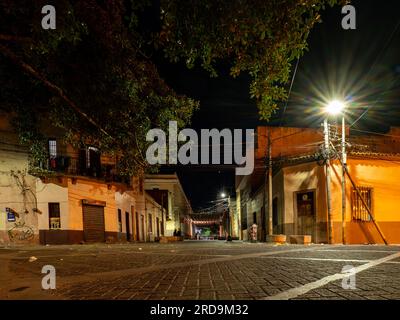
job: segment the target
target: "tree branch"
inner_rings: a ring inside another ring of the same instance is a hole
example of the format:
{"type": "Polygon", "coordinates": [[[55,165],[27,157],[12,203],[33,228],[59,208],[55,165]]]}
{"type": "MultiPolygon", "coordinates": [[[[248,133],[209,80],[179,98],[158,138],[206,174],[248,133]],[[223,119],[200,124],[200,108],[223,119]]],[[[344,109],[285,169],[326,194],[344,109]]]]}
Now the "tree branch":
{"type": "Polygon", "coordinates": [[[27,37],[13,36],[15,35],[0,34],[0,40],[5,41],[25,42],[32,41],[32,39],[27,37]]]}
{"type": "Polygon", "coordinates": [[[108,133],[91,117],[81,110],[77,106],[72,100],[68,98],[61,88],[49,81],[45,76],[41,74],[28,64],[18,58],[19,57],[13,53],[10,49],[3,45],[0,45],[0,51],[3,55],[7,57],[20,67],[27,73],[39,80],[49,89],[55,93],[63,99],[72,109],[83,117],[93,125],[99,129],[102,133],[114,140],[116,140],[108,133]]]}

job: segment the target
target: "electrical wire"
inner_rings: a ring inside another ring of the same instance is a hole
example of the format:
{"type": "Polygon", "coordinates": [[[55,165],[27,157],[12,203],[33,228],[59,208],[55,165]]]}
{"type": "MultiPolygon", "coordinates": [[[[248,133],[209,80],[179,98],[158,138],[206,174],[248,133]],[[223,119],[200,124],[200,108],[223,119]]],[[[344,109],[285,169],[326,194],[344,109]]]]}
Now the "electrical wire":
{"type": "Polygon", "coordinates": [[[285,103],[284,110],[283,108],[283,113],[282,113],[279,125],[281,128],[283,118],[285,114],[288,104],[290,97],[290,96],[292,89],[294,83],[295,77],[296,76],[299,63],[300,57],[298,57],[295,68],[291,81],[290,87],[288,93],[288,97],[285,103]]]}

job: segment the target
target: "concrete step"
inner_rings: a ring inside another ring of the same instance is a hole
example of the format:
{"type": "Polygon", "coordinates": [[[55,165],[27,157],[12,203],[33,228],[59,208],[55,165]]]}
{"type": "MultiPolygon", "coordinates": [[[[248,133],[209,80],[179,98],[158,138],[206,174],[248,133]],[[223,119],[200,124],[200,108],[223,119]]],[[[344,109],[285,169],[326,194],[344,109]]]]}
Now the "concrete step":
{"type": "Polygon", "coordinates": [[[267,235],[267,242],[278,243],[278,244],[282,244],[286,243],[287,238],[286,235],[267,235]]]}
{"type": "Polygon", "coordinates": [[[311,242],[311,235],[290,235],[289,238],[289,242],[292,244],[310,244],[311,242]]]}

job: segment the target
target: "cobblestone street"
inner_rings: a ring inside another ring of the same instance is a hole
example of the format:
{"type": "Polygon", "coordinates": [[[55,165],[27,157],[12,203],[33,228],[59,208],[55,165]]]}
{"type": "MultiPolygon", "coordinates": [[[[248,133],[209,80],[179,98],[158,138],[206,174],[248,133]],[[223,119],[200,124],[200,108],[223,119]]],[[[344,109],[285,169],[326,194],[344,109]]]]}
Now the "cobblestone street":
{"type": "Polygon", "coordinates": [[[262,243],[253,244],[240,242],[227,243],[223,241],[189,241],[184,243],[170,244],[120,244],[110,245],[102,244],[90,245],[0,248],[0,299],[137,299],[184,300],[207,299],[332,299],[336,300],[351,299],[400,299],[400,246],[338,246],[316,245],[309,246],[291,245],[282,245],[278,246],[262,243]],[[56,268],[57,290],[41,290],[42,272],[43,265],[52,265],[56,268]],[[342,289],[342,282],[346,274],[342,272],[343,267],[350,265],[355,268],[356,289],[342,289]],[[29,257],[34,257],[38,259],[29,263],[29,257]]]}

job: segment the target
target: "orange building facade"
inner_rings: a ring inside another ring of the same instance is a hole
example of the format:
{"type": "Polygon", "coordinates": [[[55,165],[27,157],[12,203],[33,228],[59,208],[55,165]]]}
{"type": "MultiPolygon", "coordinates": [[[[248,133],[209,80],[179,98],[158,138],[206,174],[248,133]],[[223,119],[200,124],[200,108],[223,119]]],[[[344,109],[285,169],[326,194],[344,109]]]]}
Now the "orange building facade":
{"type": "Polygon", "coordinates": [[[32,164],[29,160],[29,151],[27,147],[20,145],[16,134],[12,127],[9,114],[0,114],[0,243],[72,244],[77,243],[133,241],[155,241],[165,233],[166,211],[144,190],[144,175],[136,177],[118,176],[117,165],[118,158],[103,155],[94,147],[77,150],[65,144],[57,137],[57,131],[50,127],[44,129],[44,133],[48,138],[49,158],[44,163],[32,164]]]}
{"type": "MultiPolygon", "coordinates": [[[[265,165],[270,142],[273,167],[272,192],[272,218],[274,234],[297,235],[311,235],[313,243],[328,243],[331,234],[331,243],[367,244],[383,243],[383,240],[358,194],[348,176],[345,185],[345,210],[343,215],[342,208],[342,167],[339,160],[332,159],[330,164],[331,218],[332,224],[328,219],[326,166],[320,151],[323,144],[323,132],[317,129],[261,127],[258,130],[258,144],[256,152],[256,168],[251,176],[237,178],[236,185],[238,210],[242,227],[242,239],[246,239],[249,226],[254,222],[259,225],[258,241],[264,240],[263,235],[268,234],[269,206],[267,169],[265,165]]],[[[400,244],[400,214],[397,209],[400,197],[400,156],[398,142],[400,135],[395,135],[397,128],[385,135],[351,136],[348,129],[347,134],[349,144],[347,164],[349,174],[370,210],[383,235],[390,244],[400,244]]]]}

